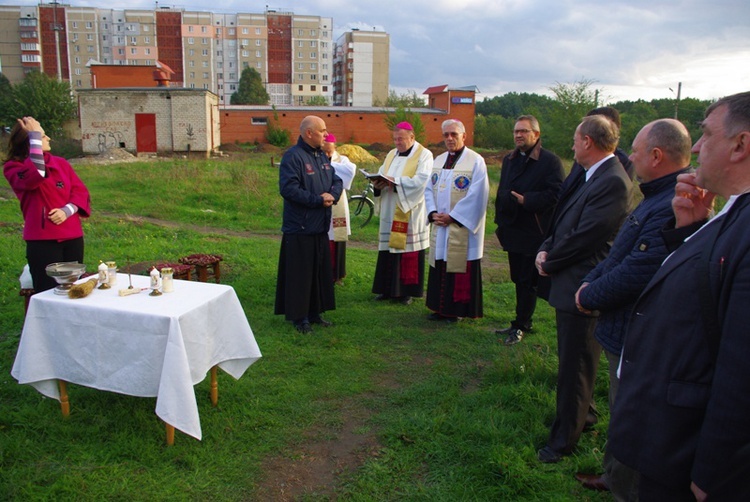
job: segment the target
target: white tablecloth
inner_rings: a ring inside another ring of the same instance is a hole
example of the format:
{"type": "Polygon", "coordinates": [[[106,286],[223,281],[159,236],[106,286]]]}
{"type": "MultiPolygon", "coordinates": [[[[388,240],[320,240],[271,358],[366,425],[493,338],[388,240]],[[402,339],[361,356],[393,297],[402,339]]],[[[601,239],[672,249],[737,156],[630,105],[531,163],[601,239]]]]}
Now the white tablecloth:
{"type": "MultiPolygon", "coordinates": [[[[236,379],[240,378],[247,368],[262,356],[234,289],[226,285],[174,280],[174,292],[151,298],[148,290],[126,297],[118,297],[118,290],[128,287],[128,275],[118,274],[117,284],[110,290],[95,290],[85,299],[73,299],[55,294],[51,290],[32,296],[11,375],[21,384],[30,384],[45,395],[60,400],[57,379],[89,387],[135,396],[156,397],[156,414],[168,424],[198,439],[202,437],[194,385],[202,381],[213,366],[217,365],[236,379]]],[[[150,277],[132,276],[134,287],[148,287],[150,277]]]]}

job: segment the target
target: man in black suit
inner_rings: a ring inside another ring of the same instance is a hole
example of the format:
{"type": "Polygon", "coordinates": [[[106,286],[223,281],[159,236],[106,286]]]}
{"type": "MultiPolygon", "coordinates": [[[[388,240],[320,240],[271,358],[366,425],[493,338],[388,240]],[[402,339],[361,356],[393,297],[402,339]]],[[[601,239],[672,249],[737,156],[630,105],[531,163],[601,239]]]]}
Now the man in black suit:
{"type": "Polygon", "coordinates": [[[679,175],[672,204],[675,220],[662,232],[667,244],[677,248],[663,263],[634,306],[622,353],[619,390],[612,415],[608,446],[616,459],[640,472],[639,499],[654,500],[750,500],[750,365],[748,361],[750,346],[750,195],[750,91],[720,99],[709,107],[702,125],[703,135],[693,147],[699,166],[696,173],[679,175]],[[716,194],[728,201],[718,215],[707,222],[716,194]]]}
{"type": "Polygon", "coordinates": [[[496,235],[503,249],[507,252],[511,279],[515,286],[516,296],[515,317],[508,328],[496,330],[496,334],[504,336],[504,345],[512,345],[520,342],[525,333],[531,330],[537,297],[538,274],[535,267],[535,257],[540,245],[545,239],[558,198],[558,192],[563,180],[563,166],[558,156],[541,146],[539,121],[532,115],[522,115],[516,120],[514,131],[515,149],[503,159],[495,206],[496,235]]]}
{"type": "Polygon", "coordinates": [[[612,240],[627,214],[631,181],[614,154],[619,138],[619,132],[612,120],[600,115],[592,115],[584,118],[575,131],[573,148],[575,159],[583,168],[558,203],[549,237],[542,244],[536,258],[536,266],[539,274],[551,278],[549,302],[556,310],[559,366],[557,380],[556,416],[552,425],[548,442],[538,453],[539,461],[547,463],[556,462],[573,450],[583,430],[592,400],[595,376],[602,348],[593,337],[596,320],[594,315],[580,312],[575,305],[575,294],[587,273],[606,257],[612,240]]]}

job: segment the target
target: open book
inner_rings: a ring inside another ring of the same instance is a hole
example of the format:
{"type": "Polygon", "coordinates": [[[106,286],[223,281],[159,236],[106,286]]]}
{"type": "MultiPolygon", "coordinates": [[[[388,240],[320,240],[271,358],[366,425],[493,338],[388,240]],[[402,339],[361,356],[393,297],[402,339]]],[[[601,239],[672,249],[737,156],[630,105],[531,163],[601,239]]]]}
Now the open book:
{"type": "Polygon", "coordinates": [[[378,173],[370,173],[360,168],[359,171],[362,174],[371,181],[380,180],[386,182],[390,184],[395,184],[393,181],[378,173]]]}

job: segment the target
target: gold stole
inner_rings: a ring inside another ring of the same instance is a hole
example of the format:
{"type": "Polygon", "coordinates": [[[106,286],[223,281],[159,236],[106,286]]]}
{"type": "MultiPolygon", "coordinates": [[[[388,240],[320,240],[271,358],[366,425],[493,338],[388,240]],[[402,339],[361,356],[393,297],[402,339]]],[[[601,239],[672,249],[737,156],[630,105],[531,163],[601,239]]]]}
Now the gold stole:
{"type": "MultiPolygon", "coordinates": [[[[448,228],[448,237],[446,255],[446,272],[451,273],[466,273],[469,236],[469,229],[452,222],[448,228]]],[[[450,179],[450,205],[451,211],[458,202],[466,196],[471,182],[475,158],[468,149],[464,149],[462,157],[453,167],[450,179]]],[[[437,229],[432,229],[429,262],[431,266],[435,267],[435,260],[437,229]]],[[[433,169],[433,173],[437,175],[435,183],[439,183],[442,167],[433,169]]]]}
{"type": "MultiPolygon", "coordinates": [[[[396,201],[394,214],[389,241],[389,247],[396,249],[405,249],[406,245],[409,219],[411,211],[405,212],[401,209],[396,201]]],[[[419,159],[424,148],[421,144],[415,143],[416,149],[407,160],[400,177],[413,177],[417,170],[419,159]]],[[[394,149],[386,156],[384,174],[389,175],[388,172],[398,151],[394,149]]]]}
{"type": "Polygon", "coordinates": [[[346,192],[346,190],[343,190],[338,203],[332,206],[332,213],[333,239],[336,242],[346,242],[348,239],[347,229],[346,208],[348,202],[346,192]]]}

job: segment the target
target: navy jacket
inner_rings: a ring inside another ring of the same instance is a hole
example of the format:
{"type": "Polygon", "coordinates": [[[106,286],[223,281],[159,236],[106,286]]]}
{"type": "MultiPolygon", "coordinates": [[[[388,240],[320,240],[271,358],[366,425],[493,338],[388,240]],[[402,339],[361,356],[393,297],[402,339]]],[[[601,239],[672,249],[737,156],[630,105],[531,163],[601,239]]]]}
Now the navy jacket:
{"type": "Polygon", "coordinates": [[[639,185],[644,198],[636,208],[626,219],[617,235],[607,258],[586,276],[582,282],[590,284],[580,293],[580,305],[590,310],[600,310],[600,315],[594,336],[607,351],[618,355],[621,351],[623,339],[633,304],[669,253],[660,232],[673,213],[671,205],[677,175],[687,172],[689,167],[658,179],[639,185]]]}
{"type": "Polygon", "coordinates": [[[342,181],[336,174],[325,153],[306,144],[300,136],[296,145],[287,150],[283,155],[279,168],[279,191],[284,200],[282,232],[294,234],[311,234],[328,233],[331,216],[331,207],[324,207],[322,194],[328,192],[338,202],[343,186],[342,181]]]}
{"type": "Polygon", "coordinates": [[[624,342],[620,385],[610,424],[608,447],[615,458],[651,479],[658,479],[668,486],[689,488],[691,480],[709,494],[735,465],[735,454],[750,443],[750,365],[747,358],[750,353],[750,236],[750,195],[739,196],[729,211],[696,233],[672,254],[659,269],[636,302],[624,342]],[[707,278],[708,294],[715,299],[715,319],[719,321],[719,336],[709,336],[702,313],[701,278],[707,278]],[[703,250],[710,249],[710,255],[704,259],[703,250]]]}

